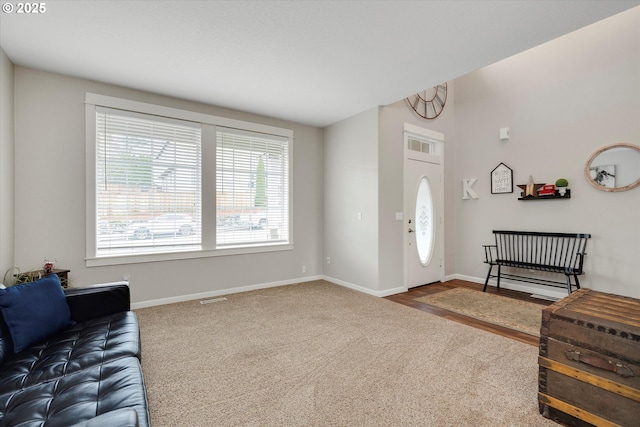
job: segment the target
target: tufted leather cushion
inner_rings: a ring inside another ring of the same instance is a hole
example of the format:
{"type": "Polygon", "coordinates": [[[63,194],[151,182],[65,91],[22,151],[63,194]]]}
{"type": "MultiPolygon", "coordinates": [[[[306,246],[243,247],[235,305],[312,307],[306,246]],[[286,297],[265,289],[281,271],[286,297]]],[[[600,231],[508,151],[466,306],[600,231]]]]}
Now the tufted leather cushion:
{"type": "Polygon", "coordinates": [[[72,374],[88,367],[92,367],[108,361],[131,356],[140,358],[140,338],[137,318],[134,312],[123,312],[91,320],[73,325],[19,353],[6,358],[0,368],[0,394],[11,393],[33,385],[72,374]]]}
{"type": "Polygon", "coordinates": [[[149,426],[146,395],[141,368],[137,358],[129,357],[109,362],[103,365],[91,367],[64,377],[29,387],[14,393],[0,394],[0,427],[16,426],[27,427],[55,427],[68,426],[74,422],[81,422],[112,411],[127,407],[135,409],[141,426],[149,426]]]}

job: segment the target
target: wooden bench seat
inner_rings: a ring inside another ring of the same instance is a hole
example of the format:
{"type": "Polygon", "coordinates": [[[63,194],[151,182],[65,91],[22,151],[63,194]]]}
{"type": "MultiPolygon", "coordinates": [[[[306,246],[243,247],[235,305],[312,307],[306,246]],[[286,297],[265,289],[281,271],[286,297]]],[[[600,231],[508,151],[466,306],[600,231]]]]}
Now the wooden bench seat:
{"type": "Polygon", "coordinates": [[[494,230],[495,244],[491,245],[483,245],[485,252],[485,263],[490,264],[483,290],[485,292],[490,278],[497,278],[497,287],[499,290],[501,277],[531,283],[566,288],[570,295],[574,284],[576,289],[580,288],[578,276],[583,274],[583,264],[587,241],[592,235],[583,233],[567,233],[494,230]],[[564,274],[566,279],[562,282],[555,280],[502,272],[501,267],[507,267],[564,274]],[[497,275],[492,275],[493,266],[497,266],[497,275]]]}

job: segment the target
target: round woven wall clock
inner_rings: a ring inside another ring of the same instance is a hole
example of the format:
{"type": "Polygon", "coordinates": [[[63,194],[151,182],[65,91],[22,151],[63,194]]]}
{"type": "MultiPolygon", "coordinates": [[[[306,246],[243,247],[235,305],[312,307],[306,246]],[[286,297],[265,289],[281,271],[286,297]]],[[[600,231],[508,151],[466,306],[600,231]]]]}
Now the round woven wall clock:
{"type": "Polygon", "coordinates": [[[425,119],[434,119],[440,115],[444,108],[447,98],[447,83],[443,83],[428,89],[422,91],[407,98],[406,99],[410,107],[420,116],[425,119]]]}

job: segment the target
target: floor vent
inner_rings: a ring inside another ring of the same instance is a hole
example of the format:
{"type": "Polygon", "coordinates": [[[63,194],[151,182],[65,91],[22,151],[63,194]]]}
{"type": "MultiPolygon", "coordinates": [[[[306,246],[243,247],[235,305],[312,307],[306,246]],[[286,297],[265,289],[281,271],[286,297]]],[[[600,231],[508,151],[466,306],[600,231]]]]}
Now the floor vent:
{"type": "Polygon", "coordinates": [[[205,304],[209,304],[218,302],[227,301],[227,298],[223,297],[219,297],[221,298],[217,298],[205,300],[201,300],[200,303],[200,304],[204,305],[205,304]]]}
{"type": "Polygon", "coordinates": [[[556,301],[560,300],[560,298],[548,296],[547,295],[535,294],[531,294],[530,297],[539,299],[552,301],[556,301]]]}

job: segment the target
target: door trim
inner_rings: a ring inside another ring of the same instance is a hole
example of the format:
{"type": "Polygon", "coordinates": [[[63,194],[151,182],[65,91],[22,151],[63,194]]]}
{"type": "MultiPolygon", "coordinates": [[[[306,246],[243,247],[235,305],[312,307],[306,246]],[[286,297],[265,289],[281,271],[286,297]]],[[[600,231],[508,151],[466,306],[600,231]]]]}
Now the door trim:
{"type": "MultiPolygon", "coordinates": [[[[407,197],[413,197],[413,195],[406,194],[406,187],[408,164],[409,159],[432,163],[439,163],[441,167],[442,175],[439,183],[440,187],[441,200],[437,209],[437,215],[438,221],[436,234],[440,236],[437,244],[441,259],[440,262],[440,281],[444,276],[444,267],[445,263],[444,242],[445,238],[444,231],[444,201],[445,197],[444,190],[444,167],[445,163],[444,150],[445,135],[440,133],[408,123],[404,123],[403,136],[404,153],[403,158],[403,210],[404,214],[403,218],[409,217],[410,213],[407,210],[407,197]],[[431,152],[422,152],[409,149],[409,140],[410,136],[431,145],[431,152]]],[[[408,256],[408,245],[409,235],[405,232],[406,224],[405,219],[402,220],[403,243],[403,288],[408,292],[408,256]]]]}

